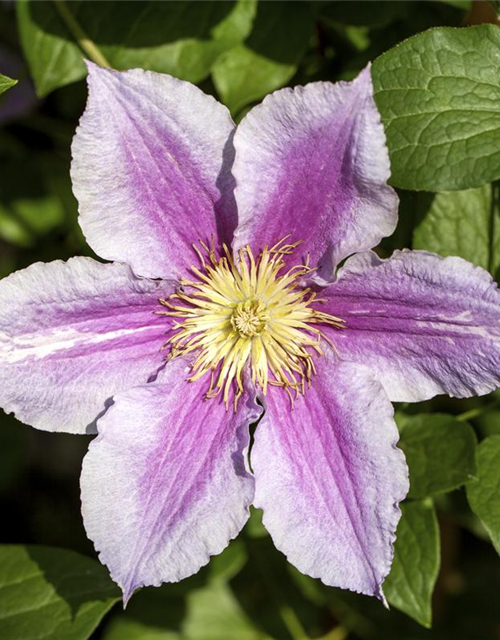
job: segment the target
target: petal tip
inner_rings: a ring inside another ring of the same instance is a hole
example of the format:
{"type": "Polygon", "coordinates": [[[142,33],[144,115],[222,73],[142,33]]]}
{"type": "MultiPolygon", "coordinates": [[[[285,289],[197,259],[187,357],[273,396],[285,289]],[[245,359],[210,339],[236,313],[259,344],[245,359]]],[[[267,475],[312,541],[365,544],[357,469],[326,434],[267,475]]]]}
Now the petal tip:
{"type": "Polygon", "coordinates": [[[123,610],[125,611],[131,598],[135,592],[136,588],[133,586],[129,584],[128,586],[120,586],[122,590],[122,598],[123,610]]]}
{"type": "Polygon", "coordinates": [[[101,71],[105,69],[96,63],[88,59],[84,58],[84,62],[86,66],[89,76],[94,74],[98,74],[101,71]]]}
{"type": "Polygon", "coordinates": [[[387,610],[391,610],[388,602],[386,598],[381,585],[377,585],[377,586],[373,594],[383,605],[387,610]]]}
{"type": "Polygon", "coordinates": [[[88,74],[87,75],[87,83],[89,86],[93,83],[100,80],[107,78],[119,76],[121,72],[117,72],[116,70],[104,67],[94,62],[87,59],[84,59],[88,74]]]}
{"type": "Polygon", "coordinates": [[[359,86],[363,88],[367,95],[373,96],[374,91],[373,88],[373,81],[371,73],[371,62],[369,62],[359,73],[353,80],[352,83],[353,86],[359,86]]]}

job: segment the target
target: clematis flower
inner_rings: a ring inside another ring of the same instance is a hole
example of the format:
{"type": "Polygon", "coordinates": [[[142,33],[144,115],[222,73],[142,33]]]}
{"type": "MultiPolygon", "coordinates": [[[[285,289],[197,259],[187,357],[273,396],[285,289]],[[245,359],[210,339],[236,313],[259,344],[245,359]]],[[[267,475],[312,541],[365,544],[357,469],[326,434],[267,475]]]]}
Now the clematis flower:
{"type": "Polygon", "coordinates": [[[395,228],[398,200],[388,184],[389,162],[382,125],[374,102],[369,68],[351,83],[319,83],[275,92],[248,113],[236,129],[226,108],[194,86],[165,75],[135,70],[120,73],[90,65],[88,104],[73,142],[72,179],[80,210],[80,222],[89,244],[107,264],[81,257],[32,266],[0,282],[0,405],[37,429],[97,434],[84,461],[81,483],[85,528],[126,599],[140,586],[179,580],[196,572],[235,537],[247,521],[251,502],[263,510],[263,521],[277,546],[298,569],[329,584],[384,598],[381,585],[390,568],[400,503],[408,491],[404,454],[395,447],[398,437],[391,401],[421,401],[443,392],[458,397],[487,393],[500,383],[500,295],[487,272],[461,259],[405,250],[384,261],[370,250],[395,228]],[[249,430],[260,418],[251,448],[249,430]]]}

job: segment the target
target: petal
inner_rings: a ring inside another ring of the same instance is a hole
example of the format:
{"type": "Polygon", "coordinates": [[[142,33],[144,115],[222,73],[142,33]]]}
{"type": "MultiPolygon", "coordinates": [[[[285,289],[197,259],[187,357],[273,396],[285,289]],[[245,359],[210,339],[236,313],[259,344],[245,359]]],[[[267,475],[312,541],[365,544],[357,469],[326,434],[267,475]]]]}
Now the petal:
{"type": "Polygon", "coordinates": [[[247,519],[254,492],[253,478],[246,469],[245,458],[249,440],[249,424],[258,418],[260,410],[249,393],[243,398],[236,415],[216,399],[206,401],[204,383],[186,383],[189,370],[184,359],[180,358],[170,362],[154,383],[138,387],[116,397],[115,403],[99,422],[99,436],[92,444],[84,461],[81,480],[83,513],[86,530],[100,554],[101,561],[109,567],[113,579],[122,587],[125,602],[137,587],[178,581],[196,572],[209,561],[210,556],[221,552],[240,531],[247,519]]]}
{"type": "Polygon", "coordinates": [[[346,321],[347,329],[329,334],[341,358],[366,364],[383,385],[392,401],[422,401],[440,393],[461,397],[488,393],[500,385],[500,292],[488,272],[460,258],[454,257],[445,258],[422,251],[396,252],[389,260],[382,260],[371,252],[352,257],[340,271],[338,281],[322,291],[322,297],[330,298],[321,310],[333,313],[346,321]]]}
{"type": "Polygon", "coordinates": [[[230,241],[236,218],[230,167],[234,153],[231,138],[234,126],[227,109],[193,85],[166,75],[137,69],[121,73],[89,64],[89,100],[73,142],[72,182],[75,194],[79,202],[80,222],[88,243],[102,258],[128,262],[139,275],[151,277],[179,277],[193,262],[192,242],[210,239],[211,234],[230,241]]]}
{"type": "Polygon", "coordinates": [[[328,584],[383,598],[380,586],[391,566],[396,527],[400,517],[398,502],[404,498],[408,489],[407,469],[402,452],[395,447],[398,437],[391,404],[379,383],[374,380],[367,368],[351,363],[335,363],[330,355],[317,360],[318,374],[305,396],[298,399],[292,412],[287,395],[273,389],[267,403],[266,412],[257,430],[251,456],[256,482],[255,505],[264,511],[263,520],[276,545],[299,570],[328,584]]]}
{"type": "Polygon", "coordinates": [[[89,258],[77,257],[66,262],[37,263],[2,280],[0,284],[0,404],[7,412],[14,412],[20,420],[42,430],[78,433],[95,432],[95,426],[91,424],[105,407],[106,400],[116,393],[147,381],[161,366],[163,357],[160,348],[165,341],[166,319],[153,313],[160,308],[158,297],[169,295],[173,289],[173,283],[151,281],[137,278],[126,264],[101,264],[89,258]]]}
{"type": "Polygon", "coordinates": [[[320,265],[322,277],[330,277],[336,264],[351,253],[373,247],[385,236],[391,234],[396,225],[398,200],[394,190],[386,185],[390,172],[384,132],[374,101],[370,72],[367,67],[353,82],[330,83],[326,82],[311,83],[307,86],[281,90],[269,96],[246,116],[238,127],[235,137],[236,158],[233,172],[238,186],[235,192],[239,214],[239,224],[235,234],[235,250],[248,243],[257,251],[266,243],[272,245],[288,233],[292,241],[303,240],[301,255],[311,254],[311,265],[320,265]]]}

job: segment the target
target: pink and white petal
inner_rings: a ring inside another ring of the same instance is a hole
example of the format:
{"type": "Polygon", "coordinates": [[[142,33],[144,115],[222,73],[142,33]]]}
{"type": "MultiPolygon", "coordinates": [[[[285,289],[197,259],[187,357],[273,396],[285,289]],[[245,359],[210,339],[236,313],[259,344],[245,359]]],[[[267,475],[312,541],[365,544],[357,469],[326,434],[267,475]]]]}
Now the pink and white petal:
{"type": "Polygon", "coordinates": [[[210,241],[211,235],[230,242],[237,221],[230,170],[234,153],[231,140],[234,125],[227,109],[193,85],[166,75],[138,69],[122,72],[105,69],[89,63],[89,99],[72,145],[73,158],[71,174],[75,194],[79,202],[80,223],[89,245],[104,259],[128,262],[139,275],[156,278],[181,277],[196,258],[191,245],[201,239],[210,241]]]}
{"type": "Polygon", "coordinates": [[[443,257],[422,251],[402,251],[383,261],[374,252],[368,252],[350,258],[339,273],[338,281],[322,291],[321,295],[329,300],[320,308],[346,320],[346,329],[329,333],[342,359],[367,364],[380,381],[392,401],[422,401],[442,392],[459,398],[488,393],[500,385],[500,292],[488,272],[458,257],[443,257]]]}
{"type": "Polygon", "coordinates": [[[408,492],[408,475],[403,453],[395,447],[398,437],[391,404],[380,384],[374,380],[367,368],[351,363],[338,363],[329,355],[317,360],[318,373],[305,395],[297,400],[293,412],[288,397],[280,390],[272,389],[267,401],[265,415],[257,429],[251,459],[256,485],[255,505],[263,509],[263,521],[276,545],[301,572],[322,580],[325,584],[379,597],[384,600],[381,586],[391,567],[396,528],[400,517],[398,504],[408,492]]]}
{"type": "Polygon", "coordinates": [[[211,555],[220,553],[239,532],[247,520],[254,493],[254,480],[247,470],[246,457],[249,440],[249,425],[258,418],[261,410],[255,402],[253,393],[248,392],[241,398],[238,412],[228,411],[218,399],[206,400],[204,382],[190,383],[186,381],[189,371],[184,358],[171,360],[155,382],[128,391],[115,398],[115,403],[98,423],[99,435],[91,444],[83,465],[81,481],[83,517],[88,536],[93,540],[102,562],[108,566],[112,577],[122,587],[125,603],[138,587],[178,581],[195,573],[208,562],[211,555]]]}
{"type": "Polygon", "coordinates": [[[286,234],[291,234],[291,241],[303,240],[298,256],[303,257],[310,252],[312,266],[321,265],[320,275],[330,278],[337,263],[352,253],[371,248],[394,230],[397,219],[398,197],[386,183],[391,173],[384,131],[374,101],[370,71],[367,67],[354,81],[336,83],[320,82],[273,93],[243,119],[235,135],[236,158],[233,171],[237,185],[235,193],[240,217],[233,244],[236,250],[248,243],[257,251],[267,242],[271,246],[286,234]]]}
{"type": "Polygon", "coordinates": [[[116,393],[145,382],[162,366],[163,355],[160,350],[165,338],[167,324],[164,318],[153,313],[161,309],[157,298],[171,294],[176,283],[146,280],[136,277],[128,266],[123,264],[102,264],[89,258],[76,257],[66,262],[37,263],[0,281],[0,405],[6,412],[14,412],[18,419],[42,430],[81,433],[95,433],[94,420],[105,408],[106,401],[116,393]]]}

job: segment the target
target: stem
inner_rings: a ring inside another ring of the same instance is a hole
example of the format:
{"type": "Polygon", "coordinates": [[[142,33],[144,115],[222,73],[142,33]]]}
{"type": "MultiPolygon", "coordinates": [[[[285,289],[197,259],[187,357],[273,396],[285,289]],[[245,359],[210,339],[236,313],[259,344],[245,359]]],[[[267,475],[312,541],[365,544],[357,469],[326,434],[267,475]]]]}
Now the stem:
{"type": "Polygon", "coordinates": [[[258,553],[255,553],[254,555],[257,566],[266,584],[268,591],[276,603],[279,614],[285,626],[293,640],[309,640],[309,639],[300,621],[292,608],[285,602],[280,590],[276,583],[272,574],[267,569],[267,564],[263,562],[258,553]]]}
{"type": "Polygon", "coordinates": [[[82,50],[88,55],[89,59],[102,67],[109,67],[111,66],[94,42],[89,38],[66,5],[65,0],[53,0],[56,8],[60,16],[82,50]]]}
{"type": "Polygon", "coordinates": [[[496,239],[496,217],[498,214],[498,207],[500,203],[500,183],[498,181],[491,183],[491,192],[490,215],[488,234],[489,234],[488,251],[489,249],[488,262],[488,269],[493,276],[496,276],[493,272],[494,266],[494,259],[496,239]]]}
{"type": "Polygon", "coordinates": [[[476,408],[465,412],[456,416],[456,419],[460,421],[467,421],[476,418],[492,409],[498,408],[500,404],[500,400],[496,400],[481,407],[476,408]]]}
{"type": "Polygon", "coordinates": [[[294,611],[290,606],[285,604],[280,604],[279,609],[280,615],[287,629],[294,640],[308,640],[308,637],[305,632],[300,621],[296,615],[294,611]]]}
{"type": "Polygon", "coordinates": [[[332,630],[328,633],[317,640],[345,640],[348,636],[348,630],[341,626],[337,626],[332,630]]]}

